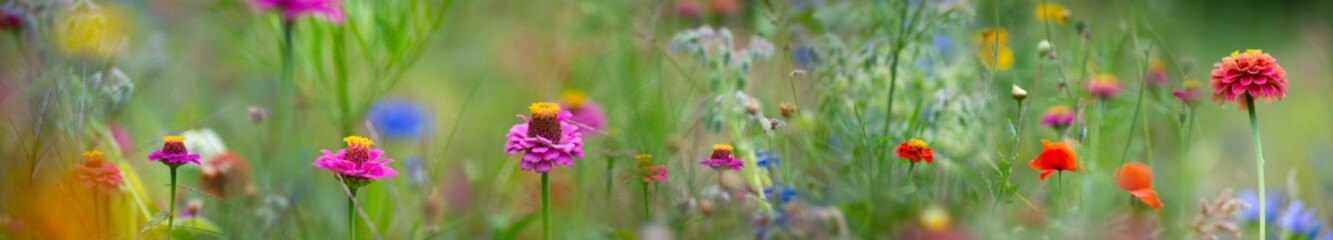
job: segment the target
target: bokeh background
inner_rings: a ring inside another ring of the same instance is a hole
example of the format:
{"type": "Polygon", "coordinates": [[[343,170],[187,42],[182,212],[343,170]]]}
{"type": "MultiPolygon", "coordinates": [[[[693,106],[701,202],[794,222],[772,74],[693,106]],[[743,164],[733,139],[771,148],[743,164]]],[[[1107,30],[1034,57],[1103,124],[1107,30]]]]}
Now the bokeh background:
{"type": "Polygon", "coordinates": [[[198,210],[173,236],[207,239],[337,239],[346,237],[346,198],[333,175],[310,165],[323,149],[340,149],[344,135],[370,135],[402,175],[372,183],[360,195],[366,215],[357,232],[361,238],[408,239],[539,238],[539,175],[518,170],[516,157],[503,153],[504,134],[535,101],[560,101],[566,92],[580,91],[606,111],[607,128],[585,136],[587,157],[552,173],[554,235],[558,239],[730,239],[734,238],[989,239],[1184,239],[1254,239],[1258,228],[1250,209],[1213,217],[1236,228],[1242,236],[1200,229],[1202,199],[1249,201],[1258,183],[1246,111],[1207,99],[1190,108],[1169,94],[1189,78],[1206,82],[1213,63],[1237,50],[1264,49],[1286,69],[1290,87],[1284,100],[1257,104],[1271,198],[1270,239],[1333,236],[1333,168],[1333,98],[1324,92],[1333,90],[1333,1],[1221,1],[915,0],[889,1],[787,0],[517,1],[434,0],[340,1],[348,19],[340,25],[318,17],[299,17],[295,29],[296,65],[292,81],[282,81],[282,19],[275,12],[258,10],[241,0],[176,1],[160,0],[76,1],[5,0],[1,5],[23,23],[7,26],[0,44],[0,109],[7,125],[0,128],[0,237],[18,239],[165,238],[161,223],[170,199],[166,167],[144,159],[162,136],[209,129],[217,140],[190,144],[220,151],[243,166],[224,171],[226,187],[211,191],[205,167],[182,167],[179,206],[198,210]],[[714,65],[678,45],[680,34],[705,26],[730,29],[737,49],[765,39],[775,48],[743,71],[714,65]],[[1039,154],[1041,139],[1073,141],[1083,168],[1059,181],[1038,181],[1026,162],[1039,154]],[[1122,159],[1153,165],[1155,186],[1167,207],[1155,210],[1136,203],[1114,184],[1112,173],[1122,159]],[[724,173],[697,164],[715,143],[742,143],[781,161],[774,166],[724,173]],[[84,187],[77,178],[85,150],[103,150],[125,177],[115,192],[103,196],[84,187]],[[993,68],[977,39],[980,30],[1005,27],[1013,54],[1011,68],[993,68]],[[647,153],[670,170],[670,178],[641,195],[632,155],[647,153]],[[892,149],[909,138],[923,138],[936,149],[937,162],[916,167],[892,155],[892,149]],[[1032,120],[1053,105],[1072,105],[1081,114],[1073,132],[1055,131],[1032,120]],[[1098,72],[1116,75],[1125,90],[1109,100],[1090,100],[1083,92],[1083,80],[1098,72]],[[759,116],[729,113],[746,107],[725,105],[737,90],[756,102],[759,116]],[[1158,62],[1170,83],[1159,87],[1141,84],[1149,62],[1158,62]],[[1062,4],[1068,20],[1038,19],[1034,11],[1041,4],[1062,4]],[[710,127],[715,116],[729,122],[782,122],[781,127],[710,127]],[[1009,97],[1014,84],[1027,89],[1026,109],[1009,97]],[[1036,45],[1046,39],[1057,57],[1044,61],[1036,45]],[[780,117],[783,103],[798,108],[792,117],[780,117]],[[1060,79],[1078,95],[1065,96],[1060,79]]]}

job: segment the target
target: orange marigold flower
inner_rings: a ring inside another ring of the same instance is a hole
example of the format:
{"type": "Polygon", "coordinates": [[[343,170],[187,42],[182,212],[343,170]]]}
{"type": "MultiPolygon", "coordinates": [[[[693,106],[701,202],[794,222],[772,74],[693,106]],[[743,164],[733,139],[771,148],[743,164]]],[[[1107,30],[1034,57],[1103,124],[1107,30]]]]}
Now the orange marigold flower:
{"type": "Polygon", "coordinates": [[[1146,204],[1155,209],[1160,209],[1163,205],[1159,199],[1156,192],[1152,188],[1152,171],[1150,167],[1140,162],[1129,162],[1120,167],[1116,172],[1116,181],[1118,186],[1122,189],[1126,190],[1146,204]]]}
{"type": "Polygon", "coordinates": [[[933,150],[922,140],[913,138],[902,143],[898,146],[896,152],[899,157],[909,160],[913,163],[918,163],[924,160],[927,163],[933,163],[933,150]]]}
{"type": "Polygon", "coordinates": [[[1044,150],[1040,153],[1038,157],[1030,161],[1029,164],[1032,168],[1043,171],[1039,174],[1039,179],[1044,181],[1048,176],[1056,171],[1069,171],[1073,172],[1077,170],[1076,157],[1075,152],[1065,142],[1055,142],[1053,143],[1046,139],[1042,139],[1042,143],[1044,150]]]}

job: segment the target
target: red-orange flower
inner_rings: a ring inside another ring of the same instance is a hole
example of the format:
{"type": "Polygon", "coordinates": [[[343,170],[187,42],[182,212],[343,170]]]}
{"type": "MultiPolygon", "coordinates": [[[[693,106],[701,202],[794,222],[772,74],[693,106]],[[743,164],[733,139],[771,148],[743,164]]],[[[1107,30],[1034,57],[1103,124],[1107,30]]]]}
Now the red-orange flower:
{"type": "Polygon", "coordinates": [[[1029,164],[1032,168],[1043,171],[1039,174],[1039,179],[1044,181],[1048,176],[1056,171],[1069,171],[1073,172],[1077,170],[1076,156],[1073,150],[1065,142],[1057,142],[1053,143],[1043,138],[1042,142],[1044,149],[1037,158],[1030,161],[1029,164]]]}
{"type": "Polygon", "coordinates": [[[933,163],[933,150],[922,140],[913,138],[902,143],[898,146],[896,152],[899,157],[910,160],[913,163],[918,163],[923,160],[927,163],[933,163]]]}
{"type": "Polygon", "coordinates": [[[1152,172],[1151,168],[1144,164],[1139,162],[1129,162],[1120,167],[1116,172],[1116,182],[1119,187],[1129,192],[1134,196],[1140,199],[1141,201],[1155,209],[1160,209],[1163,205],[1159,199],[1156,192],[1151,188],[1152,182],[1152,172]]]}

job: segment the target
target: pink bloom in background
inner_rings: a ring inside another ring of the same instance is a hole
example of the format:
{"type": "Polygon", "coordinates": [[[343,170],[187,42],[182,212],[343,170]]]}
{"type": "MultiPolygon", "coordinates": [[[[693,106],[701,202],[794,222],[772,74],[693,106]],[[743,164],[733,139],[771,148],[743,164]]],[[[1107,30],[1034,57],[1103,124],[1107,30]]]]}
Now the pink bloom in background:
{"type": "Polygon", "coordinates": [[[147,156],[150,161],[159,161],[170,166],[175,167],[189,163],[199,164],[200,155],[195,153],[190,153],[186,148],[184,141],[184,137],[178,136],[164,136],[163,138],[164,144],[162,148],[154,151],[147,156]]]}
{"type": "Polygon", "coordinates": [[[1121,91],[1121,86],[1115,76],[1108,74],[1099,74],[1088,80],[1088,91],[1095,96],[1104,99],[1108,99],[1113,97],[1121,91]]]}
{"type": "Polygon", "coordinates": [[[579,130],[581,134],[589,134],[593,131],[605,130],[606,118],[604,113],[599,105],[589,99],[583,92],[577,91],[567,91],[562,97],[561,107],[567,110],[571,115],[569,120],[577,124],[581,124],[579,130]]]}
{"type": "Polygon", "coordinates": [[[1201,93],[1200,90],[1201,86],[1202,86],[1200,82],[1193,80],[1188,80],[1183,83],[1183,89],[1172,90],[1172,96],[1188,104],[1192,104],[1196,103],[1199,99],[1201,93]]]}
{"type": "Polygon", "coordinates": [[[83,164],[77,165],[78,171],[78,179],[84,182],[85,186],[91,189],[95,189],[103,193],[113,193],[119,190],[119,185],[122,181],[122,177],[120,171],[116,165],[104,162],[104,153],[100,151],[90,151],[84,153],[85,161],[83,164]]]}
{"type": "Polygon", "coordinates": [[[1223,58],[1220,62],[1214,64],[1215,69],[1211,73],[1209,82],[1214,89],[1213,99],[1220,102],[1236,100],[1245,94],[1257,98],[1269,101],[1274,100],[1279,100],[1285,96],[1287,87],[1286,73],[1273,57],[1261,50],[1250,49],[1242,53],[1238,51],[1234,52],[1228,57],[1223,58]]]}
{"type": "Polygon", "coordinates": [[[337,23],[341,23],[344,19],[344,15],[341,8],[341,0],[247,0],[251,6],[260,11],[278,10],[282,12],[284,19],[289,20],[294,20],[304,15],[311,14],[318,15],[337,23]]]}
{"type": "Polygon", "coordinates": [[[1039,123],[1041,125],[1061,129],[1065,128],[1072,124],[1075,119],[1075,114],[1068,106],[1062,105],[1057,105],[1049,108],[1045,114],[1040,118],[1039,123]]]}
{"type": "Polygon", "coordinates": [[[126,154],[133,152],[133,142],[132,144],[130,133],[123,125],[115,123],[110,123],[110,130],[113,138],[123,156],[122,157],[129,156],[126,154]]]}
{"type": "Polygon", "coordinates": [[[5,6],[7,7],[0,7],[0,30],[15,30],[13,31],[21,30],[24,26],[25,22],[24,21],[26,15],[24,11],[16,7],[5,6]]]}
{"type": "Polygon", "coordinates": [[[543,173],[549,172],[555,165],[566,166],[573,166],[575,159],[584,157],[582,140],[579,126],[569,123],[572,113],[562,110],[558,104],[546,102],[539,102],[530,105],[531,119],[524,118],[525,122],[513,126],[506,135],[508,139],[505,145],[505,152],[509,154],[523,154],[520,164],[521,170],[543,173]]]}
{"type": "Polygon", "coordinates": [[[665,165],[653,165],[652,155],[646,154],[639,154],[635,156],[637,166],[632,169],[632,176],[640,178],[642,181],[647,183],[665,181],[668,177],[668,171],[665,165]]]}
{"type": "Polygon", "coordinates": [[[320,151],[324,154],[316,159],[314,166],[331,171],[340,175],[345,183],[352,187],[359,187],[369,183],[369,181],[381,178],[397,176],[398,172],[387,165],[394,160],[387,158],[380,159],[384,152],[382,149],[374,149],[370,147],[375,143],[368,138],[357,136],[350,136],[343,139],[347,147],[334,153],[326,149],[320,151]]]}
{"type": "Polygon", "coordinates": [[[1159,59],[1154,58],[1150,60],[1147,74],[1144,79],[1149,85],[1154,86],[1166,86],[1168,83],[1169,77],[1166,72],[1165,64],[1159,59]]]}
{"type": "Polygon", "coordinates": [[[744,166],[744,161],[736,158],[733,156],[734,146],[727,144],[715,144],[713,147],[713,152],[710,156],[701,160],[701,164],[717,169],[729,167],[735,171],[744,166]]]}

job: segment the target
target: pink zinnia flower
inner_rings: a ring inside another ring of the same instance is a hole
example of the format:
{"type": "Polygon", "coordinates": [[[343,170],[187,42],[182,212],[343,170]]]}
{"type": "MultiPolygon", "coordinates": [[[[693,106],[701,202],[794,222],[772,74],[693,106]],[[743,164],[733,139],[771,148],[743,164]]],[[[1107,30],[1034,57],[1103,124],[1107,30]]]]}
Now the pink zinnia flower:
{"type": "Polygon", "coordinates": [[[199,164],[200,155],[195,153],[190,153],[186,148],[184,141],[184,137],[178,136],[164,136],[163,139],[164,143],[163,147],[150,153],[147,157],[150,161],[159,161],[172,167],[177,167],[189,163],[199,164]]]}
{"type": "Polygon", "coordinates": [[[635,156],[638,166],[633,169],[633,176],[640,178],[645,182],[656,182],[665,181],[668,177],[668,171],[665,165],[653,165],[652,159],[652,155],[646,154],[639,154],[635,156]]]}
{"type": "Polygon", "coordinates": [[[579,130],[581,134],[588,134],[592,131],[597,130],[604,130],[606,122],[605,115],[599,105],[587,98],[585,93],[578,91],[568,91],[563,94],[562,98],[561,107],[568,110],[571,115],[570,121],[583,126],[579,130]]]}
{"type": "Polygon", "coordinates": [[[567,121],[571,117],[571,113],[561,110],[560,106],[554,103],[546,102],[540,102],[530,105],[531,119],[520,116],[525,122],[513,126],[506,135],[508,139],[505,145],[505,152],[509,154],[524,154],[519,166],[522,170],[543,173],[549,172],[555,165],[572,166],[576,158],[584,157],[583,144],[579,127],[567,121]]]}
{"type": "Polygon", "coordinates": [[[1075,114],[1068,106],[1062,105],[1057,105],[1049,108],[1039,121],[1040,125],[1061,129],[1065,128],[1072,124],[1075,118],[1075,114]]]}
{"type": "Polygon", "coordinates": [[[0,30],[10,30],[17,31],[23,29],[25,23],[24,20],[26,15],[23,10],[16,7],[2,7],[0,10],[0,30]]]}
{"type": "Polygon", "coordinates": [[[728,167],[734,170],[738,170],[744,165],[744,161],[741,160],[734,157],[733,153],[734,147],[728,144],[715,144],[713,147],[713,153],[707,158],[701,159],[701,164],[717,169],[728,167]]]}
{"type": "Polygon", "coordinates": [[[1199,99],[1201,83],[1197,81],[1193,80],[1188,80],[1183,83],[1183,89],[1172,90],[1172,96],[1186,103],[1191,105],[1197,102],[1199,99]]]}
{"type": "Polygon", "coordinates": [[[341,8],[341,0],[246,0],[250,5],[259,11],[278,10],[282,12],[284,20],[293,20],[307,14],[315,14],[337,23],[343,23],[344,15],[341,8]]]}
{"type": "Polygon", "coordinates": [[[1121,86],[1115,76],[1108,74],[1099,74],[1088,80],[1088,91],[1095,96],[1104,99],[1108,99],[1113,97],[1121,91],[1121,86]]]}
{"type": "Polygon", "coordinates": [[[1156,86],[1163,86],[1167,85],[1169,76],[1167,75],[1164,63],[1159,59],[1154,58],[1149,61],[1148,70],[1147,75],[1143,78],[1149,85],[1156,86]]]}
{"type": "Polygon", "coordinates": [[[387,158],[380,159],[384,152],[382,149],[374,149],[370,147],[374,144],[370,139],[359,136],[350,136],[343,139],[347,147],[334,153],[326,149],[320,151],[324,154],[316,159],[314,166],[332,171],[340,175],[345,183],[352,187],[359,187],[369,183],[369,181],[381,178],[397,176],[398,172],[387,165],[394,160],[387,158]]]}
{"type": "Polygon", "coordinates": [[[84,153],[85,161],[83,164],[77,165],[79,172],[78,179],[82,180],[87,188],[94,189],[104,193],[113,193],[119,190],[119,185],[122,181],[122,177],[117,166],[104,162],[104,153],[100,151],[89,151],[84,153]]]}
{"type": "Polygon", "coordinates": [[[1210,84],[1214,89],[1213,99],[1220,102],[1232,101],[1245,94],[1257,98],[1267,100],[1279,100],[1286,95],[1287,83],[1284,70],[1273,57],[1261,50],[1250,49],[1242,53],[1235,51],[1229,57],[1225,57],[1219,62],[1214,64],[1215,69],[1211,73],[1210,84]]]}

